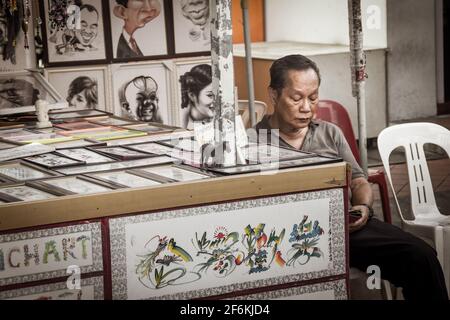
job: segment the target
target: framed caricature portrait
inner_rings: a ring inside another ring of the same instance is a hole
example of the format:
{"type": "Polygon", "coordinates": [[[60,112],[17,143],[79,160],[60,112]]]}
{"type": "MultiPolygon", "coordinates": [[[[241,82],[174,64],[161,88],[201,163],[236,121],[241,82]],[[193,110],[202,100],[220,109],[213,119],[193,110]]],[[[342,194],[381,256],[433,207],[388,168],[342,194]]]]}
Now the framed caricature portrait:
{"type": "Polygon", "coordinates": [[[163,56],[168,54],[166,23],[166,10],[165,0],[108,0],[111,32],[111,38],[114,61],[121,62],[141,60],[146,57],[163,56]]]}
{"type": "Polygon", "coordinates": [[[199,52],[211,52],[210,27],[210,13],[209,0],[172,0],[174,27],[175,53],[177,54],[199,52]]]}
{"type": "Polygon", "coordinates": [[[143,122],[151,122],[172,125],[172,116],[170,110],[171,103],[169,70],[164,61],[159,62],[148,62],[120,64],[112,65],[111,70],[113,82],[114,114],[117,116],[143,122]]]}
{"type": "Polygon", "coordinates": [[[86,109],[95,109],[112,112],[111,98],[110,93],[110,78],[108,66],[95,66],[71,68],[49,68],[45,69],[45,75],[48,81],[60,94],[70,107],[74,107],[86,109]]]}
{"type": "Polygon", "coordinates": [[[41,2],[41,12],[44,19],[44,37],[45,53],[44,58],[46,66],[67,65],[78,65],[84,63],[106,62],[107,56],[107,52],[105,43],[106,37],[104,23],[105,10],[102,0],[46,0],[41,2]]]}
{"type": "Polygon", "coordinates": [[[199,121],[203,121],[210,122],[214,117],[214,98],[212,90],[211,57],[202,57],[200,58],[188,58],[175,61],[175,70],[172,74],[172,85],[174,89],[173,97],[175,97],[174,109],[173,112],[175,120],[175,125],[184,128],[193,129],[194,122],[199,121]]]}
{"type": "Polygon", "coordinates": [[[55,109],[66,108],[68,105],[61,97],[54,87],[49,84],[39,72],[30,70],[24,70],[22,71],[2,72],[0,75],[0,95],[3,99],[0,99],[0,115],[28,112],[34,112],[36,109],[34,104],[39,99],[43,99],[49,102],[49,109],[55,109]]]}

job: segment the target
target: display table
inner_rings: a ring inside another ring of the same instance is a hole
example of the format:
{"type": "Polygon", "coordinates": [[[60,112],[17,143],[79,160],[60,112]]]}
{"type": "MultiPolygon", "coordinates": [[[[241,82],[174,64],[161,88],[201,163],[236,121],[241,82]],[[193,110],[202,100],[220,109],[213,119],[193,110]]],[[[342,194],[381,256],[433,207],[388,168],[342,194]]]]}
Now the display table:
{"type": "Polygon", "coordinates": [[[285,169],[276,172],[254,173],[167,184],[150,187],[117,190],[89,195],[75,195],[45,200],[0,205],[0,299],[192,299],[198,298],[267,299],[346,299],[348,292],[348,252],[347,223],[344,213],[348,208],[348,166],[342,162],[309,167],[285,169]],[[66,282],[69,274],[75,281],[77,269],[81,272],[81,289],[70,290],[66,282]]]}

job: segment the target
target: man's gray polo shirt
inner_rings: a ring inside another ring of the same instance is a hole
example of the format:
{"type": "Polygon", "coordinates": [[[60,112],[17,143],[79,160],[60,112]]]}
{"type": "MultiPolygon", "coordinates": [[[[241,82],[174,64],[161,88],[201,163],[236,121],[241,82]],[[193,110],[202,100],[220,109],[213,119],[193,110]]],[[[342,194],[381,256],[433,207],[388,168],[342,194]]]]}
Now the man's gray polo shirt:
{"type": "MultiPolygon", "coordinates": [[[[302,146],[299,150],[308,152],[312,152],[321,155],[335,157],[340,157],[351,165],[352,169],[352,179],[362,177],[366,177],[363,171],[355,159],[349,146],[340,128],[331,123],[319,120],[312,120],[304,141],[302,146]]],[[[269,122],[269,116],[266,115],[255,127],[259,135],[260,134],[259,130],[266,129],[268,134],[267,141],[270,142],[271,128],[269,122]]],[[[293,149],[293,147],[279,137],[279,144],[280,146],[293,149]]]]}

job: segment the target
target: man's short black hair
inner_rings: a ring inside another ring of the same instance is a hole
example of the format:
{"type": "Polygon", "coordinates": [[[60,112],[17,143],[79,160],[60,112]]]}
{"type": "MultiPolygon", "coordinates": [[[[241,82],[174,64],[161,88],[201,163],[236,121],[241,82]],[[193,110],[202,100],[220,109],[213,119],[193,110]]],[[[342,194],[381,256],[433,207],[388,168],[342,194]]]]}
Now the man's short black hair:
{"type": "Polygon", "coordinates": [[[289,70],[304,71],[309,69],[313,69],[317,74],[320,86],[321,79],[320,72],[315,62],[306,57],[302,55],[297,54],[295,55],[289,55],[276,60],[272,65],[270,69],[270,87],[276,90],[280,94],[282,90],[285,86],[286,75],[289,70]]]}
{"type": "Polygon", "coordinates": [[[127,7],[128,0],[116,0],[116,1],[118,5],[123,5],[121,6],[127,7]]]}

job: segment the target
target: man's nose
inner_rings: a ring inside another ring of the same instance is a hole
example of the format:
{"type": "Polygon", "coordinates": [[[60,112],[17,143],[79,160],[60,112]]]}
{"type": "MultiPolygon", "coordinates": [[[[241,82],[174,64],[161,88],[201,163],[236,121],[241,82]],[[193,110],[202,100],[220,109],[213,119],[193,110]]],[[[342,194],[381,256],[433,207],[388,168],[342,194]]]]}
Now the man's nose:
{"type": "Polygon", "coordinates": [[[311,112],[311,102],[307,98],[303,100],[300,106],[300,112],[306,113],[311,112]]]}

